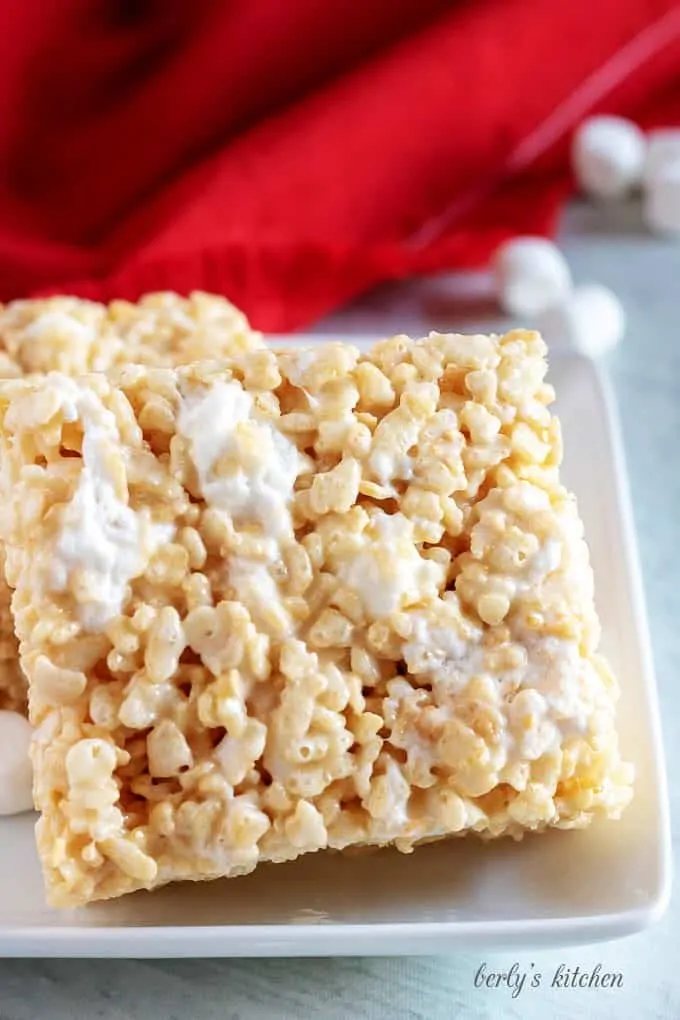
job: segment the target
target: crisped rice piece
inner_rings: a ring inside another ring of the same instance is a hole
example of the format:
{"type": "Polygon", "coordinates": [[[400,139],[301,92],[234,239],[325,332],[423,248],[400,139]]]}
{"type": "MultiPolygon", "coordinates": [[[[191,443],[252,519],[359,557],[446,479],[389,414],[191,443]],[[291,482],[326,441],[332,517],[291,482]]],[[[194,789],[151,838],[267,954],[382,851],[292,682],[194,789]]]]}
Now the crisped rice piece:
{"type": "Polygon", "coordinates": [[[420,341],[395,336],[364,354],[340,343],[305,351],[248,351],[241,358],[171,370],[131,367],[115,383],[103,375],[6,382],[0,386],[2,492],[12,511],[3,525],[23,667],[29,679],[39,848],[51,903],[75,905],[181,879],[205,879],[249,873],[260,861],[283,861],[317,849],[392,844],[407,852],[419,842],[472,831],[488,837],[586,825],[595,814],[617,818],[631,797],[632,768],[620,759],[615,724],[616,682],[599,654],[592,576],[575,502],[559,482],[560,430],[550,411],[543,342],[537,334],[517,331],[502,337],[435,335],[420,341]]]}
{"type": "MultiPolygon", "coordinates": [[[[57,370],[73,376],[95,370],[111,372],[130,363],[164,366],[180,365],[207,358],[237,357],[246,350],[263,346],[260,334],[252,331],[244,315],[224,298],[196,292],[186,299],[172,293],[149,294],[136,303],[115,300],[108,306],[71,297],[56,297],[39,300],[18,300],[0,308],[0,377],[11,378],[57,370]]],[[[0,549],[0,709],[26,710],[26,683],[19,666],[17,645],[10,609],[10,592],[4,581],[4,550],[0,549]]]]}

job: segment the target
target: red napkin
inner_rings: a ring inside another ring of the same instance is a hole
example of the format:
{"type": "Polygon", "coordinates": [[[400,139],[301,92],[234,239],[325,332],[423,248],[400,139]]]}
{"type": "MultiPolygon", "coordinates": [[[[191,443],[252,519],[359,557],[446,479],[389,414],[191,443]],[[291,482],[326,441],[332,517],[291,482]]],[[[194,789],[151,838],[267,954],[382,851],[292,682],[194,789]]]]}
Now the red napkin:
{"type": "Polygon", "coordinates": [[[158,289],[205,289],[226,293],[264,330],[282,331],[301,327],[377,282],[445,268],[481,266],[501,239],[519,232],[550,232],[560,200],[569,189],[567,138],[584,115],[603,110],[631,115],[644,124],[680,122],[680,5],[677,0],[463,0],[368,0],[327,3],[314,0],[62,0],[5,0],[0,17],[0,299],[60,291],[103,300],[158,289]]]}

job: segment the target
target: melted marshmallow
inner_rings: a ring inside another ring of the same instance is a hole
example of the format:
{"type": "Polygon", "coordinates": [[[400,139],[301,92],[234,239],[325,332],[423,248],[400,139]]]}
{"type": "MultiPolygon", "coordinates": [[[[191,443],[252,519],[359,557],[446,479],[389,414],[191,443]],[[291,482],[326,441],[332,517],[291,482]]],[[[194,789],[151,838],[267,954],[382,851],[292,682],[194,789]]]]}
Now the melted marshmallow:
{"type": "Polygon", "coordinates": [[[78,600],[81,620],[85,628],[92,631],[101,630],[121,612],[130,581],[143,573],[152,555],[161,545],[172,538],[174,527],[169,525],[155,525],[146,517],[138,514],[118,495],[117,482],[108,465],[108,454],[121,443],[114,415],[102,403],[95,393],[66,377],[54,374],[51,379],[61,401],[62,410],[67,421],[80,421],[83,427],[82,466],[77,487],[61,518],[61,531],[55,545],[48,583],[51,591],[66,591],[75,573],[79,574],[78,600]]]}
{"type": "MultiPolygon", "coordinates": [[[[526,760],[537,760],[544,754],[557,752],[568,738],[586,733],[596,711],[612,714],[613,708],[605,687],[591,662],[582,658],[577,640],[538,636],[528,643],[516,667],[497,674],[487,670],[483,646],[475,638],[468,644],[454,640],[447,646],[446,641],[439,641],[435,631],[422,629],[404,648],[409,669],[414,675],[431,682],[435,709],[433,716],[441,725],[457,716],[468,685],[474,678],[491,686],[496,694],[493,704],[499,712],[497,739],[488,749],[495,770],[512,769],[526,760]]],[[[420,733],[416,726],[394,727],[391,742],[406,751],[412,764],[419,761],[428,769],[437,765],[440,753],[435,744],[420,733]]],[[[403,704],[413,701],[418,695],[409,682],[398,678],[388,683],[386,718],[393,727],[403,704]]]]}
{"type": "Polygon", "coordinates": [[[178,433],[187,439],[203,496],[210,505],[227,511],[236,524],[257,520],[268,534],[275,537],[291,533],[292,526],[289,506],[300,465],[300,457],[296,447],[266,419],[257,416],[250,396],[237,381],[215,383],[208,391],[185,398],[178,420],[178,433]],[[218,475],[215,469],[220,462],[227,465],[225,472],[218,475]]]}
{"type": "Polygon", "coordinates": [[[481,637],[481,629],[471,624],[464,630],[445,618],[438,621],[429,610],[414,609],[409,612],[409,619],[412,627],[411,634],[403,649],[404,659],[409,672],[415,675],[431,675],[446,682],[454,675],[460,663],[475,654],[481,637]]]}
{"type": "Polygon", "coordinates": [[[286,364],[286,373],[290,381],[295,387],[304,388],[304,377],[307,371],[315,364],[318,359],[318,348],[302,348],[290,353],[290,357],[286,364]]]}
{"type": "Polygon", "coordinates": [[[400,513],[391,515],[380,513],[374,517],[363,536],[363,542],[354,555],[338,564],[338,577],[358,594],[370,615],[377,619],[387,616],[405,606],[437,596],[445,580],[445,571],[441,564],[422,557],[413,542],[413,523],[400,513]]]}

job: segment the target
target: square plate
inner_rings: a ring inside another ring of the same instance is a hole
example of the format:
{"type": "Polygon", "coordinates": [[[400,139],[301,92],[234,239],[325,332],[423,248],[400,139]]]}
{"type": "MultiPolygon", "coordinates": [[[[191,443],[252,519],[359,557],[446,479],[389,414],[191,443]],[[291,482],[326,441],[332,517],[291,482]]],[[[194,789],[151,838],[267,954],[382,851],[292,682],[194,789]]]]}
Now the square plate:
{"type": "Polygon", "coordinates": [[[552,357],[549,378],[556,387],[565,443],[564,482],[577,494],[595,571],[598,607],[603,627],[603,646],[622,685],[619,724],[624,755],[637,768],[636,796],[619,823],[593,824],[587,831],[554,831],[517,842],[504,839],[487,845],[473,838],[436,843],[405,857],[392,849],[361,855],[318,853],[284,865],[263,865],[253,874],[236,880],[178,885],[72,911],[53,911],[46,906],[32,832],[34,816],[0,819],[0,955],[69,957],[254,956],[430,954],[464,949],[562,945],[592,942],[629,935],[647,926],[664,913],[670,894],[670,825],[658,706],[634,533],[620,439],[608,386],[592,362],[576,354],[552,357]]]}

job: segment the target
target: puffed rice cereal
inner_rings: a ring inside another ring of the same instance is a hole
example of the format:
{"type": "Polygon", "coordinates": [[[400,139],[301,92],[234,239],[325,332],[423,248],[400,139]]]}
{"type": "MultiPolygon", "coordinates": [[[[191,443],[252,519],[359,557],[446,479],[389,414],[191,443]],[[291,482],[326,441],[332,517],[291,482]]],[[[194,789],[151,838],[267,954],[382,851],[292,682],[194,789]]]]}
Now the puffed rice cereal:
{"type": "Polygon", "coordinates": [[[559,482],[560,438],[540,335],[518,330],[501,337],[438,335],[415,341],[402,335],[377,343],[367,355],[340,343],[303,351],[258,349],[178,369],[128,366],[115,381],[100,373],[74,379],[59,373],[0,384],[1,491],[10,511],[2,523],[22,666],[29,680],[39,844],[50,903],[69,907],[177,880],[241,875],[265,861],[285,861],[317,849],[392,844],[407,853],[420,842],[473,832],[488,837],[585,826],[596,814],[616,819],[631,798],[633,769],[620,758],[615,725],[616,682],[599,654],[591,568],[574,499],[559,482]]]}
{"type": "MultiPolygon", "coordinates": [[[[252,331],[242,313],[225,299],[197,292],[185,300],[172,293],[149,294],[136,304],[118,300],[106,305],[70,297],[57,297],[41,300],[18,300],[0,308],[0,378],[13,378],[56,370],[69,375],[77,375],[92,371],[111,371],[130,363],[164,366],[181,365],[205,358],[236,356],[247,349],[263,345],[260,335],[252,331]]],[[[26,710],[26,683],[19,667],[17,644],[10,607],[10,591],[4,581],[4,551],[0,546],[0,709],[26,710]]],[[[165,405],[160,397],[146,412],[150,415],[161,415],[165,405]]]]}

